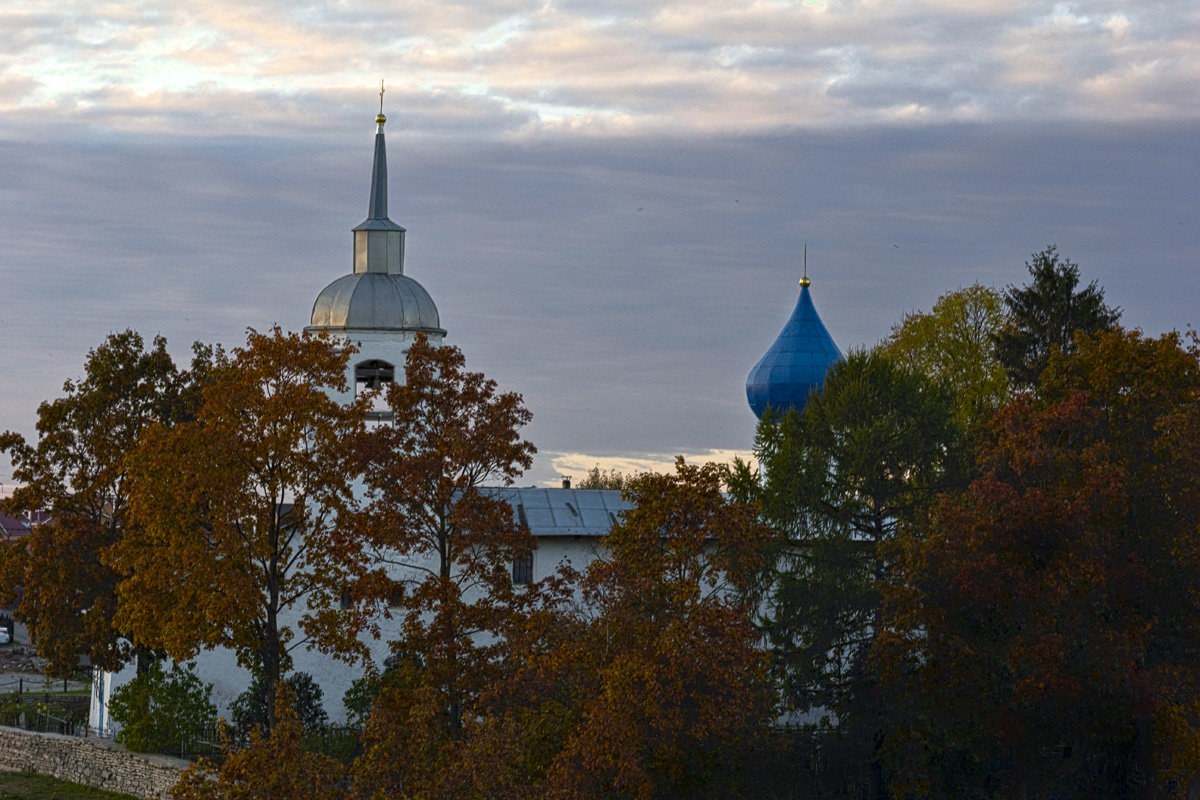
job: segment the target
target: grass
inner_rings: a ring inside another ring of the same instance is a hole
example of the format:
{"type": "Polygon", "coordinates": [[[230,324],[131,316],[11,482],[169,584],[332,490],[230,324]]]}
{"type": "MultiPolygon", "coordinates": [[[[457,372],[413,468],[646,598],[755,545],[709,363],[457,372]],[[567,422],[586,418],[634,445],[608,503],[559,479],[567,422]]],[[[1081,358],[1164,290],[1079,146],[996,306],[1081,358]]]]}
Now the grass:
{"type": "Polygon", "coordinates": [[[28,772],[19,773],[0,773],[0,800],[134,800],[131,796],[60,781],[50,777],[28,772]]]}

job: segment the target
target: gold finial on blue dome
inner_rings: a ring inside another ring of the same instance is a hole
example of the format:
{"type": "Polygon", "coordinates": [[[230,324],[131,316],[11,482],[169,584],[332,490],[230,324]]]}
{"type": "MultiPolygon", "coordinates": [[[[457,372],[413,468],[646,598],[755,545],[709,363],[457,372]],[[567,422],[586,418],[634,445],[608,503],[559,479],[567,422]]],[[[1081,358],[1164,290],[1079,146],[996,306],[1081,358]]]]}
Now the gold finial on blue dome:
{"type": "Polygon", "coordinates": [[[800,288],[807,288],[811,285],[811,281],[807,276],[807,246],[805,242],[804,246],[803,263],[803,275],[799,282],[800,288]]]}

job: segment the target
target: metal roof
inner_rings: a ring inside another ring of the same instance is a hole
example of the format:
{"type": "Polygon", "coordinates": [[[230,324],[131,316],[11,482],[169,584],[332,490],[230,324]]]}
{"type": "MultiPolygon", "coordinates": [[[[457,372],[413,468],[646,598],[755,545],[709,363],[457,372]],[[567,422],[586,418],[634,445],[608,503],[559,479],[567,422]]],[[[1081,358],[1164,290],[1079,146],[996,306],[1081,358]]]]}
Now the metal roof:
{"type": "Polygon", "coordinates": [[[368,214],[367,219],[352,230],[388,230],[403,231],[404,229],[388,217],[388,198],[386,149],[382,123],[380,123],[376,132],[368,214]]]}
{"type": "Polygon", "coordinates": [[[623,499],[619,490],[498,487],[488,487],[481,490],[485,494],[506,500],[513,508],[516,521],[525,526],[537,537],[563,536],[579,536],[600,537],[608,534],[620,518],[620,513],[633,509],[633,504],[623,499]]]}
{"type": "Polygon", "coordinates": [[[386,151],[383,129],[384,118],[381,113],[377,120],[368,213],[367,219],[354,229],[354,271],[334,281],[321,291],[313,306],[310,329],[421,331],[444,335],[437,307],[427,291],[416,281],[403,274],[405,229],[388,218],[388,197],[386,151]]]}
{"type": "Polygon", "coordinates": [[[30,533],[30,527],[26,522],[10,517],[0,511],[0,542],[14,543],[26,536],[30,533]]]}
{"type": "Polygon", "coordinates": [[[441,328],[438,310],[428,292],[416,281],[406,275],[371,272],[346,274],[324,288],[315,301],[311,317],[311,326],[321,328],[352,329],[419,330],[446,334],[441,328]]]}
{"type": "Polygon", "coordinates": [[[802,284],[800,296],[792,313],[777,339],[750,372],[746,385],[747,399],[756,416],[761,416],[768,406],[780,411],[792,408],[802,411],[812,390],[819,390],[830,366],[842,359],[842,355],[821,320],[812,301],[808,286],[802,284]]]}

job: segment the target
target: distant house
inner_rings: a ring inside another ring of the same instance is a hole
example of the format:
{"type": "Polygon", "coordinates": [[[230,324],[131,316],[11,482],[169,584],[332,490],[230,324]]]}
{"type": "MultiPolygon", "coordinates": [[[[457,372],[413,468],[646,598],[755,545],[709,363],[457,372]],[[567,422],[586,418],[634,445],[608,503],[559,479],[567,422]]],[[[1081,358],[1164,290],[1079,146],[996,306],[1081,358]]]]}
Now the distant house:
{"type": "Polygon", "coordinates": [[[29,524],[25,522],[0,513],[0,543],[9,544],[16,544],[29,535],[31,528],[29,524]]]}

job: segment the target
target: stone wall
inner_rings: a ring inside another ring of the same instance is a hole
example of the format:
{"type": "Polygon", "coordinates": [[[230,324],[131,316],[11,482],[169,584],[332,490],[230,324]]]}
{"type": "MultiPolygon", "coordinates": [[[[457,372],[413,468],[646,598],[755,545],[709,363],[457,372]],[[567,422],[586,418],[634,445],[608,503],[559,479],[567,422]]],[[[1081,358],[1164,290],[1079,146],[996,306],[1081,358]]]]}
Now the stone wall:
{"type": "Polygon", "coordinates": [[[166,798],[188,762],[170,757],[130,753],[108,741],[30,732],[8,727],[0,727],[0,771],[32,771],[67,781],[143,798],[166,798]]]}

